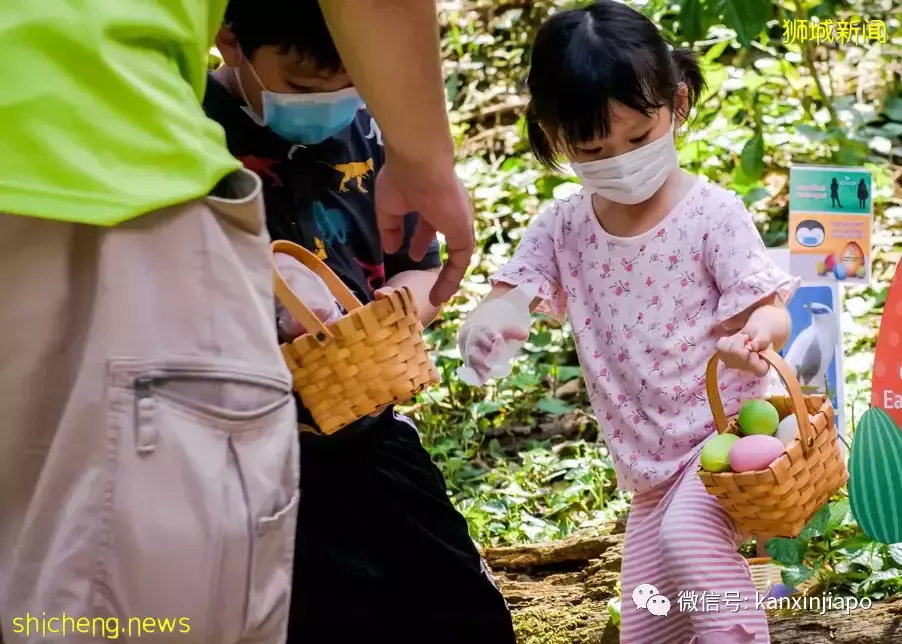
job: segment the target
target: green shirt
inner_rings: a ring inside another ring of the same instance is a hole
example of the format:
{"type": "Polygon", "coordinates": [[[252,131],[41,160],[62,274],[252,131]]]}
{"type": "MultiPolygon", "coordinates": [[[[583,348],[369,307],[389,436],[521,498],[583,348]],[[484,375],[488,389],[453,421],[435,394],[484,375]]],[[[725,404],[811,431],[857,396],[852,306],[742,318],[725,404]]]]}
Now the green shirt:
{"type": "Polygon", "coordinates": [[[0,212],[99,225],[113,225],[157,209],[203,197],[220,179],[241,166],[227,151],[223,129],[205,116],[202,106],[209,48],[222,19],[228,0],[0,0],[0,212]]]}

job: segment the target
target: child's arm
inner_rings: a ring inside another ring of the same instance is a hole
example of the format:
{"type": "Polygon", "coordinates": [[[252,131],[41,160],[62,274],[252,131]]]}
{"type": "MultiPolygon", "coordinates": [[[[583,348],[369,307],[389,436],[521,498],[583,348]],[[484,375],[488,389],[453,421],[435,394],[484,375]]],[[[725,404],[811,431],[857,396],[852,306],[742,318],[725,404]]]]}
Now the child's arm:
{"type": "Polygon", "coordinates": [[[409,270],[396,274],[387,281],[384,287],[376,291],[375,296],[379,298],[387,296],[390,292],[406,286],[410,291],[417,309],[419,319],[424,327],[428,326],[436,317],[441,307],[432,304],[429,295],[437,279],[441,269],[435,268],[427,270],[409,270]]]}
{"type": "Polygon", "coordinates": [[[706,209],[708,233],[704,235],[702,246],[703,263],[714,279],[719,293],[712,334],[719,337],[716,349],[726,367],[744,370],[763,377],[770,368],[757,353],[769,347],[779,350],[787,343],[790,333],[790,320],[786,305],[802,280],[788,274],[775,264],[768,252],[750,214],[737,196],[726,194],[719,187],[709,191],[712,195],[706,209]]]}
{"type": "MultiPolygon", "coordinates": [[[[493,287],[490,293],[482,300],[481,304],[503,296],[507,293],[515,288],[513,285],[502,282],[496,282],[493,287]]],[[[530,311],[534,313],[543,300],[540,298],[535,298],[530,306],[530,311]]]]}
{"type": "Polygon", "coordinates": [[[717,344],[717,350],[721,359],[728,368],[742,369],[760,376],[766,375],[770,367],[757,353],[769,347],[777,351],[783,348],[788,340],[791,329],[790,317],[785,305],[779,295],[773,294],[723,324],[723,332],[729,334],[720,338],[717,344]]]}

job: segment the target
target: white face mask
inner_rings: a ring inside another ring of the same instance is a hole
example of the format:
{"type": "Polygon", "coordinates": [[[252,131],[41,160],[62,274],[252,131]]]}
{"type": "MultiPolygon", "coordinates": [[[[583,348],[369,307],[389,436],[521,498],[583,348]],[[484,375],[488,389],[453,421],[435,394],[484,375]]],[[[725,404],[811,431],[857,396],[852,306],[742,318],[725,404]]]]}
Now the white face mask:
{"type": "Polygon", "coordinates": [[[641,203],[652,197],[663,185],[670,174],[679,164],[674,139],[674,125],[672,121],[669,131],[661,138],[633,151],[606,159],[581,163],[571,163],[572,169],[586,188],[599,195],[614,202],[629,205],[641,203]]]}

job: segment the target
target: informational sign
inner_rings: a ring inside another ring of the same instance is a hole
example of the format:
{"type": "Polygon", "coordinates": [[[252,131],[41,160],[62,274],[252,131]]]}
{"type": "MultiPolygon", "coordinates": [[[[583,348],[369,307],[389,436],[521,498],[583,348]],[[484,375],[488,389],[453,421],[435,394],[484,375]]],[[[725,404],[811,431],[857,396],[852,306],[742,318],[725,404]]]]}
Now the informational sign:
{"type": "MultiPolygon", "coordinates": [[[[791,320],[791,334],[787,345],[779,352],[792,370],[806,395],[823,394],[829,398],[834,408],[837,432],[846,437],[844,417],[844,384],[843,347],[841,327],[841,292],[838,283],[828,284],[804,282],[797,290],[787,307],[791,320]]],[[[781,270],[788,270],[791,257],[785,249],[770,249],[770,255],[781,270]]]]}
{"type": "Polygon", "coordinates": [[[889,290],[877,338],[872,386],[872,406],[883,409],[892,419],[898,427],[902,427],[902,277],[901,272],[897,266],[896,273],[889,290]]]}
{"type": "Polygon", "coordinates": [[[820,166],[793,166],[790,170],[790,205],[789,224],[790,272],[808,282],[865,284],[869,282],[871,269],[871,231],[873,216],[873,179],[871,171],[863,168],[855,168],[820,166]]]}

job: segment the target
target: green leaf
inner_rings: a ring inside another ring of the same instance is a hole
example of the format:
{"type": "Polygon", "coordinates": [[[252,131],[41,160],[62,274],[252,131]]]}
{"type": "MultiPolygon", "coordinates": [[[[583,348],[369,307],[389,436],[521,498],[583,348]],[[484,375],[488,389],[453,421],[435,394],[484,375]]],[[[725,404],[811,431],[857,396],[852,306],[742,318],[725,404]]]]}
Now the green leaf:
{"type": "Polygon", "coordinates": [[[532,334],[529,339],[529,343],[538,347],[543,347],[547,346],[551,343],[553,338],[551,333],[547,331],[540,331],[532,334]]]}
{"type": "Polygon", "coordinates": [[[723,40],[716,43],[709,48],[702,58],[704,63],[712,63],[718,60],[723,53],[730,44],[730,40],[723,40]]]}
{"type": "Polygon", "coordinates": [[[850,557],[855,555],[874,543],[875,542],[866,535],[860,534],[847,539],[844,539],[834,544],[833,550],[838,551],[843,550],[850,557]]]}
{"type": "Polygon", "coordinates": [[[840,501],[831,503],[829,505],[830,514],[824,534],[829,535],[840,526],[843,524],[850,511],[850,505],[849,500],[845,499],[840,501]]]}
{"type": "Polygon", "coordinates": [[[572,380],[581,376],[582,375],[582,371],[581,367],[575,366],[561,366],[557,368],[557,376],[560,381],[565,382],[572,380]]]}
{"type": "Polygon", "coordinates": [[[764,141],[762,135],[756,134],[749,139],[744,146],[740,156],[740,166],[744,175],[749,179],[753,181],[757,181],[762,177],[764,170],[764,141]]]}
{"type": "Polygon", "coordinates": [[[760,34],[766,25],[767,21],[772,17],[772,4],[770,0],[716,0],[715,4],[726,26],[734,30],[741,45],[745,48],[750,48],[753,42],[760,34]]]}
{"type": "Polygon", "coordinates": [[[811,578],[815,571],[802,564],[786,567],[781,574],[783,583],[790,588],[796,588],[811,578]]]}
{"type": "Polygon", "coordinates": [[[898,97],[892,97],[887,100],[883,111],[886,116],[893,121],[902,122],[902,98],[898,97]]]}
{"type": "Polygon", "coordinates": [[[889,569],[887,570],[875,571],[868,576],[862,583],[862,587],[868,587],[878,582],[898,579],[902,582],[902,572],[898,569],[889,569]]]}
{"type": "Polygon", "coordinates": [[[796,126],[796,131],[810,140],[815,141],[823,141],[829,138],[829,134],[820,128],[814,125],[806,124],[803,123],[796,126]]]}
{"type": "Polygon", "coordinates": [[[888,547],[888,551],[892,559],[898,564],[902,565],[902,543],[898,543],[894,544],[890,544],[888,547]]]}
{"type": "Polygon", "coordinates": [[[543,398],[539,400],[537,407],[540,411],[555,415],[561,415],[569,413],[573,411],[574,407],[556,398],[543,398]]]}
{"type": "Polygon", "coordinates": [[[742,195],[744,203],[748,206],[770,196],[770,192],[765,188],[759,186],[742,195]]]}
{"type": "Polygon", "coordinates": [[[769,556],[775,561],[786,566],[799,565],[803,562],[804,554],[807,549],[807,542],[803,542],[797,539],[775,538],[767,542],[766,546],[766,550],[769,556]]]}
{"type": "Polygon", "coordinates": [[[459,91],[459,74],[455,71],[450,74],[445,83],[445,88],[447,100],[449,103],[454,104],[459,91]]]}
{"type": "Polygon", "coordinates": [[[817,512],[803,529],[799,536],[799,539],[807,542],[816,537],[820,537],[824,534],[830,519],[831,514],[829,505],[825,505],[817,512]]]}
{"type": "Polygon", "coordinates": [[[680,0],[680,20],[682,31],[682,35],[690,42],[694,42],[703,39],[706,34],[706,30],[703,19],[703,9],[701,0],[680,0]]]}
{"type": "Polygon", "coordinates": [[[607,604],[607,608],[610,620],[615,627],[619,628],[621,621],[621,600],[618,598],[611,598],[607,604]]]}

